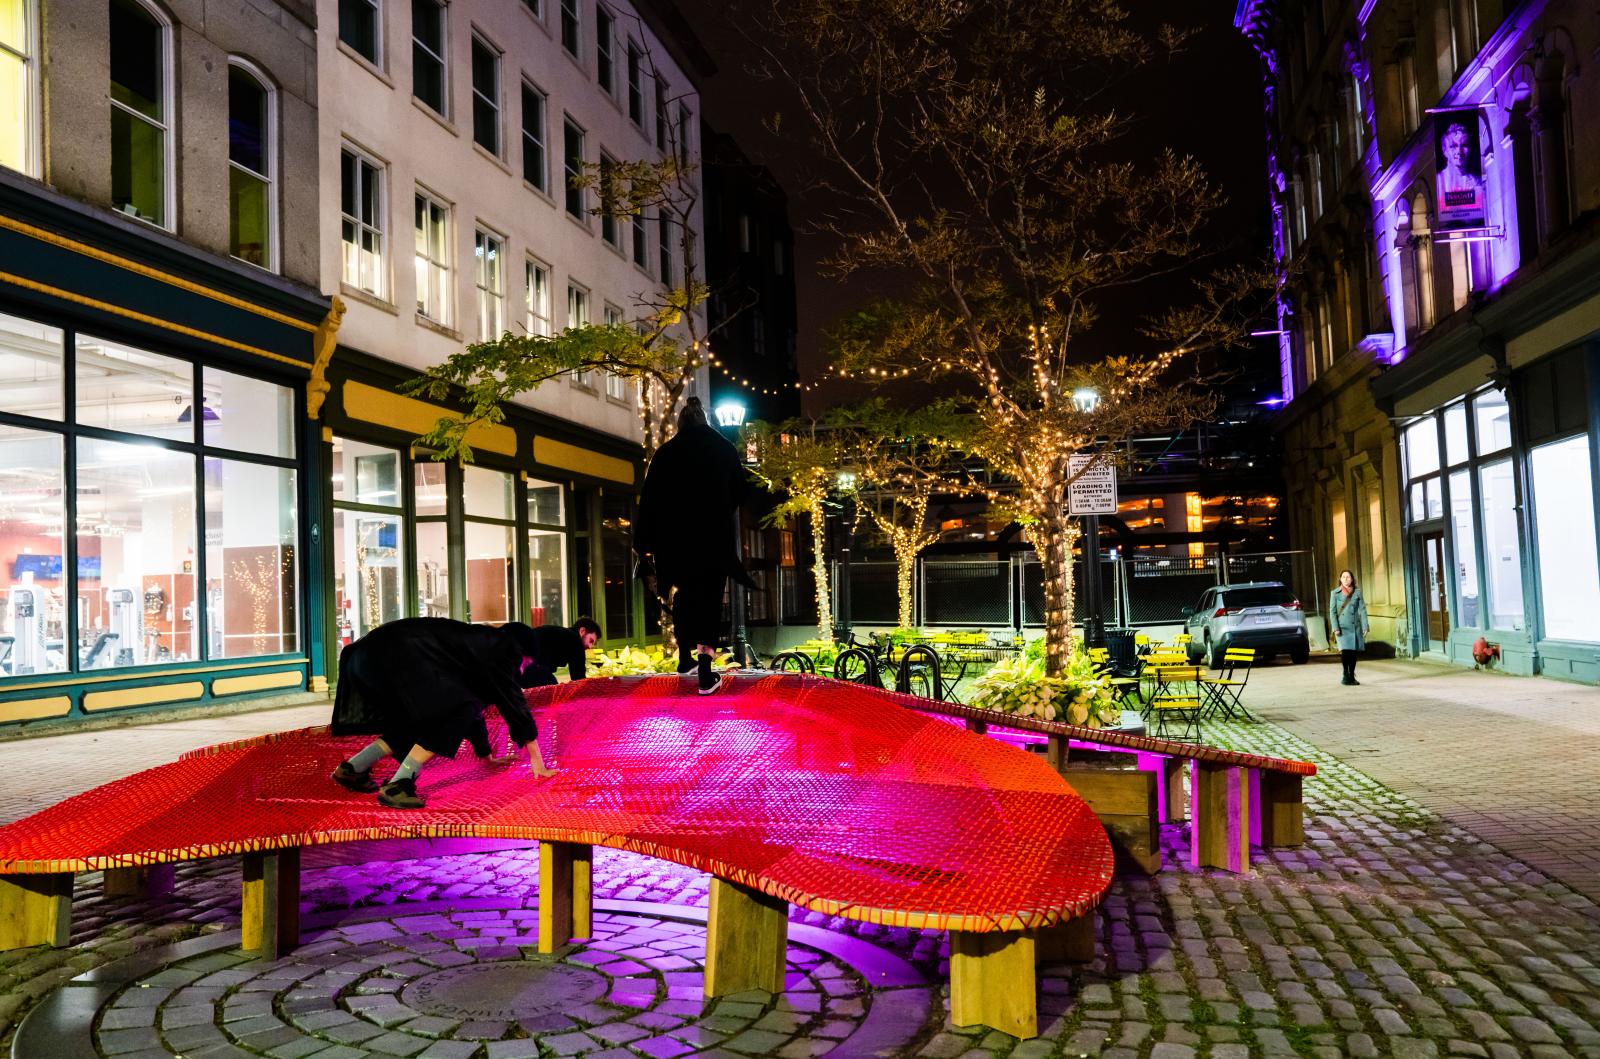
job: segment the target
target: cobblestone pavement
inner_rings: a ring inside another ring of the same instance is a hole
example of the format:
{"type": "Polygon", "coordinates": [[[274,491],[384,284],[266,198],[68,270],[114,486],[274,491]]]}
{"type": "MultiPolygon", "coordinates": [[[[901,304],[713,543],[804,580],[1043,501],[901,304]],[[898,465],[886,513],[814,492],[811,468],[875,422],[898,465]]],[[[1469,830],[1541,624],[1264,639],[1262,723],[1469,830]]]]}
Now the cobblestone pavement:
{"type": "Polygon", "coordinates": [[[944,1013],[945,942],[940,934],[865,926],[795,910],[790,951],[791,991],[778,999],[758,993],[701,1005],[698,990],[707,878],[686,869],[621,852],[596,850],[596,896],[610,902],[655,902],[684,910],[606,904],[596,939],[554,961],[529,954],[537,876],[537,850],[517,848],[397,861],[395,844],[308,858],[304,897],[312,925],[306,946],[280,962],[242,962],[228,947],[237,924],[238,864],[225,859],[184,867],[175,894],[151,902],[102,898],[94,875],[81,877],[73,947],[0,954],[0,1046],[9,1048],[28,1010],[72,1014],[93,1038],[56,1037],[74,1056],[354,1058],[404,1054],[436,1059],[496,1059],[573,1054],[606,1056],[873,1054],[839,1046],[884,1014],[900,1037],[880,1054],[932,1056],[1099,1056],[1108,1059],[1271,1056],[1600,1056],[1600,910],[1588,899],[1274,725],[1215,726],[1208,734],[1240,748],[1310,758],[1323,771],[1307,785],[1307,844],[1256,856],[1249,876],[1193,871],[1182,864],[1182,829],[1167,829],[1167,870],[1152,878],[1118,876],[1098,916],[1099,955],[1091,965],[1041,968],[1041,1039],[1021,1043],[1001,1033],[950,1027],[944,1013]],[[902,962],[926,987],[869,988],[875,954],[902,962]],[[136,953],[145,957],[132,971],[78,983],[69,979],[136,953]],[[827,936],[866,943],[856,950],[824,945],[827,936]]]}
{"type": "Polygon", "coordinates": [[[1548,874],[1600,901],[1600,687],[1404,660],[1362,662],[1358,670],[1361,687],[1341,687],[1330,657],[1325,664],[1265,666],[1252,676],[1249,699],[1258,713],[1548,874]]]}

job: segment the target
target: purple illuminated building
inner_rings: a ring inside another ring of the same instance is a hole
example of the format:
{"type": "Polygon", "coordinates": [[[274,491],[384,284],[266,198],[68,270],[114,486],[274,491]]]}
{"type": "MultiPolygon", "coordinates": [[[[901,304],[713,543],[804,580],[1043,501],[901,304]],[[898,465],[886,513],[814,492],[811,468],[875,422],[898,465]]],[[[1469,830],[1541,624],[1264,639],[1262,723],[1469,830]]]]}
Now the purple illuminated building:
{"type": "Polygon", "coordinates": [[[1597,425],[1600,421],[1600,70],[1600,13],[1578,0],[1513,4],[1504,0],[1240,0],[1234,21],[1262,57],[1275,254],[1285,286],[1277,309],[1284,407],[1276,421],[1284,443],[1291,540],[1308,553],[1298,573],[1303,597],[1325,599],[1340,569],[1350,568],[1364,587],[1376,641],[1399,652],[1470,664],[1479,637],[1500,647],[1499,667],[1587,681],[1600,679],[1600,554],[1597,550],[1597,425]]]}

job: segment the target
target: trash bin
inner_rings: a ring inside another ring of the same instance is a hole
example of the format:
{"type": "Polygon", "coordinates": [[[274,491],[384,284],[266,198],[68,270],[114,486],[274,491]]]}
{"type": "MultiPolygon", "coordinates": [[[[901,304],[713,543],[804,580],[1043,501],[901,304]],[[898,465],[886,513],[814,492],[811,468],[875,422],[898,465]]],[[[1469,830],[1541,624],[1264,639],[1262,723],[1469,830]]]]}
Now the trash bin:
{"type": "Polygon", "coordinates": [[[1105,633],[1109,658],[1116,670],[1131,674],[1138,666],[1135,641],[1135,631],[1131,629],[1107,629],[1105,633]]]}

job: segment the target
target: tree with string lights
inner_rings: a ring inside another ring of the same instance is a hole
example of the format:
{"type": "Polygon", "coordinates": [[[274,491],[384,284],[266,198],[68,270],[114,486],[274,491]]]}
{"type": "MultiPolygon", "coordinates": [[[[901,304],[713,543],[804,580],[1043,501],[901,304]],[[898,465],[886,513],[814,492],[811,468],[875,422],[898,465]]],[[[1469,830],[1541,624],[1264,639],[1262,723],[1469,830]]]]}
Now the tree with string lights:
{"type": "Polygon", "coordinates": [[[781,499],[767,518],[772,525],[790,525],[804,515],[809,521],[812,540],[812,569],[815,585],[816,620],[819,640],[833,641],[833,616],[826,557],[827,504],[849,456],[842,435],[813,421],[793,420],[778,425],[755,422],[744,427],[743,442],[754,457],[753,474],[781,499]]]}
{"type": "Polygon", "coordinates": [[[1116,87],[1182,45],[1185,34],[1172,28],[1140,31],[1113,0],[992,0],[979,4],[898,0],[787,0],[767,6],[750,38],[761,72],[786,85],[829,175],[814,193],[811,210],[839,243],[831,264],[838,276],[892,276],[899,295],[846,317],[830,334],[836,372],[870,381],[912,378],[966,391],[977,400],[967,445],[991,470],[989,495],[1021,516],[1043,560],[1048,671],[1059,674],[1070,656],[1072,525],[1063,507],[1075,453],[1114,460],[1119,443],[1144,432],[1181,430],[1213,406],[1202,387],[1198,354],[1235,346],[1246,334],[1244,303],[1264,286],[1256,269],[1196,270],[1206,248],[1203,231],[1223,198],[1194,161],[1170,151],[1129,151],[1130,117],[1115,110],[1116,87]],[[1093,330],[1107,299],[1186,269],[1197,278],[1193,305],[1152,305],[1142,340],[1154,353],[1108,356],[1093,330]],[[1071,399],[1080,390],[1099,395],[1093,406],[1071,399]]]}

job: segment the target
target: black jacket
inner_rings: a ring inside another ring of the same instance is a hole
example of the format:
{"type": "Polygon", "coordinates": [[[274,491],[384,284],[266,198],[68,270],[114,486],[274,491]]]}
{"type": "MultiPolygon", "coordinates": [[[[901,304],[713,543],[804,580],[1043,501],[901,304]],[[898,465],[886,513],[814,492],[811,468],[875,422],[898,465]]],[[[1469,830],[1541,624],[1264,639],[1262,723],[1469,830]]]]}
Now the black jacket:
{"type": "Polygon", "coordinates": [[[753,484],[733,445],[709,425],[689,425],[663,444],[652,457],[642,486],[633,537],[635,552],[654,558],[660,593],[698,577],[723,578],[731,576],[754,588],[740,561],[735,521],[738,508],[750,492],[753,484]]]}
{"type": "Polygon", "coordinates": [[[442,618],[407,618],[381,625],[342,650],[332,725],[334,735],[404,733],[434,752],[450,754],[480,723],[483,708],[497,706],[513,740],[520,746],[532,741],[538,733],[519,681],[522,653],[500,629],[442,618]]]}
{"type": "MultiPolygon", "coordinates": [[[[575,628],[559,625],[544,625],[532,629],[522,646],[525,651],[531,646],[533,659],[541,677],[549,676],[536,682],[540,684],[554,683],[554,672],[565,665],[572,680],[582,680],[586,674],[586,654],[580,634],[575,628]]],[[[535,686],[527,679],[536,672],[533,666],[523,680],[524,685],[535,686]]]]}

